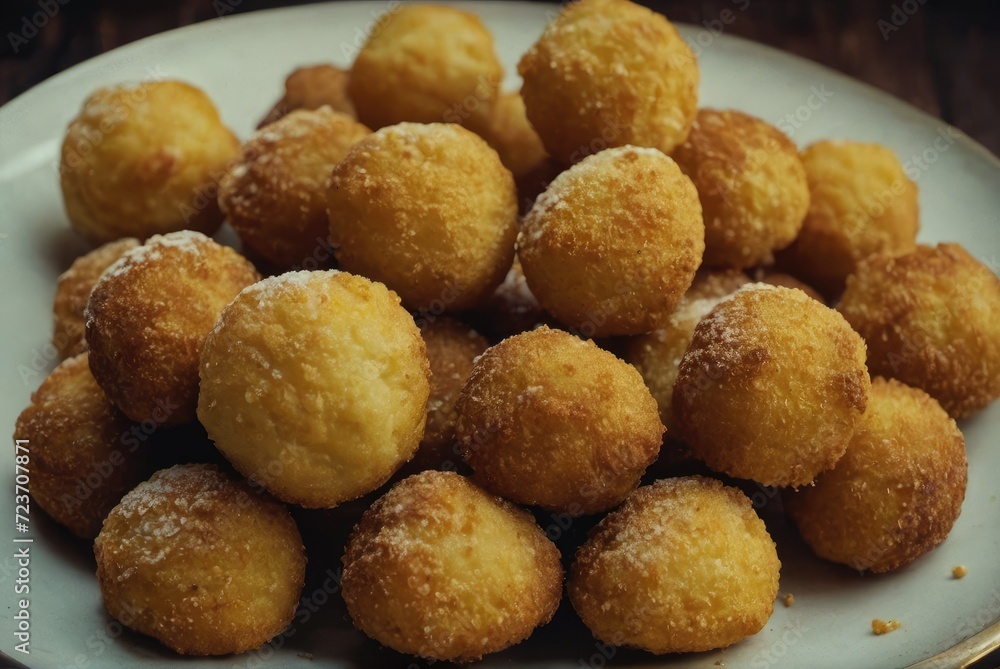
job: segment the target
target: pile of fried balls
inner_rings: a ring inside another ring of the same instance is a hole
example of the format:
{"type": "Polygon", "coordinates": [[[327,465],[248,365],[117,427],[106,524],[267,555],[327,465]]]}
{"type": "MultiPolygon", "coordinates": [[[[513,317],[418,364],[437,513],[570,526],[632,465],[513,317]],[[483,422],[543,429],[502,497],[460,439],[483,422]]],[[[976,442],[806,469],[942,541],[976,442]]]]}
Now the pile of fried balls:
{"type": "Polygon", "coordinates": [[[64,357],[17,420],[16,436],[33,444],[32,498],[52,519],[93,544],[103,601],[113,617],[184,655],[220,655],[256,649],[289,627],[304,587],[307,555],[294,514],[366,499],[342,554],[342,596],[355,627],[386,647],[427,659],[469,662],[519,643],[552,618],[564,596],[598,641],[663,654],[724,648],[760,631],[773,611],[780,577],[776,547],[740,482],[781,487],[784,512],[816,555],[860,571],[887,572],[908,564],[945,540],[960,512],[968,477],[964,439],[956,424],[1000,397],[1000,280],[958,244],[918,245],[918,191],[891,150],[874,144],[822,140],[802,150],[772,124],[739,111],[698,108],[698,60],[667,18],[625,0],[580,0],[564,6],[517,67],[524,87],[507,93],[491,36],[476,16],[450,7],[405,4],[382,15],[349,71],[325,64],[297,69],[257,131],[241,144],[203,91],[180,81],[161,80],[97,90],[69,125],[61,151],[61,188],[70,224],[97,248],[76,260],[57,282],[54,343],[64,357]],[[594,524],[585,540],[553,542],[537,520],[547,512],[594,524]],[[240,238],[239,251],[211,239],[225,220],[240,238]]]}

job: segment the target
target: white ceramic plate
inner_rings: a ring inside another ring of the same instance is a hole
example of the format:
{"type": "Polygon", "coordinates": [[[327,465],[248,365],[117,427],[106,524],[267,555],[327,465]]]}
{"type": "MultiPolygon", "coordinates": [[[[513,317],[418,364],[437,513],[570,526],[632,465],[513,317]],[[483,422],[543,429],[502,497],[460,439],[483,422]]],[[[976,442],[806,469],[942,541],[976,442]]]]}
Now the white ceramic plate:
{"type": "MultiPolygon", "coordinates": [[[[225,17],[146,39],[98,57],[53,77],[0,109],[0,283],[3,307],[0,322],[0,432],[11,436],[15,419],[56,359],[48,342],[55,277],[87,247],[68,230],[59,195],[55,162],[65,126],[95,87],[156,76],[179,77],[204,88],[216,101],[226,122],[245,137],[281,92],[284,76],[297,65],[331,61],[348,66],[375,18],[394,4],[345,2],[225,17]]],[[[962,515],[947,542],[898,574],[866,577],[812,557],[764,494],[758,497],[782,557],[781,590],[796,595],[792,609],[779,604],[763,632],[723,652],[663,658],[597,645],[565,604],[555,621],[528,642],[490,660],[485,664],[572,668],[618,666],[728,667],[901,667],[948,648],[988,626],[1000,613],[1000,518],[996,477],[1000,469],[1000,405],[964,424],[970,465],[968,493],[962,515]],[[875,638],[869,628],[873,617],[900,619],[901,630],[875,638]],[[969,575],[961,581],[950,578],[953,565],[967,564],[969,575]]],[[[958,240],[996,271],[1000,257],[1000,162],[944,124],[886,95],[812,63],[745,41],[688,26],[682,32],[699,53],[702,71],[701,104],[742,109],[779,125],[801,146],[825,137],[878,141],[895,150],[919,184],[923,241],[958,240]]],[[[124,630],[107,616],[101,603],[89,549],[33,510],[30,585],[31,655],[14,652],[15,579],[12,457],[3,456],[0,495],[0,587],[0,649],[33,667],[317,667],[409,666],[412,660],[380,648],[351,628],[338,595],[322,592],[324,570],[339,568],[339,554],[313,554],[311,568],[319,577],[306,586],[316,610],[275,648],[222,659],[182,659],[148,639],[124,630]]],[[[492,30],[513,87],[518,58],[535,40],[556,8],[530,4],[485,2],[468,4],[492,30]]]]}

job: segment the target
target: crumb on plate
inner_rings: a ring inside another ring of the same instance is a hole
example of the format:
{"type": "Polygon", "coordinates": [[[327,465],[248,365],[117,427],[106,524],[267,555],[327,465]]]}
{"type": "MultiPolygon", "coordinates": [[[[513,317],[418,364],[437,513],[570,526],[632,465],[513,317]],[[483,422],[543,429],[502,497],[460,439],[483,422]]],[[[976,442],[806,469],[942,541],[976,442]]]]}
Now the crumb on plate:
{"type": "Polygon", "coordinates": [[[958,565],[953,568],[952,573],[953,578],[958,579],[962,579],[967,575],[968,571],[967,567],[963,565],[958,565]]]}
{"type": "Polygon", "coordinates": [[[780,598],[785,607],[788,608],[794,605],[795,599],[793,593],[787,593],[780,598]]]}
{"type": "Polygon", "coordinates": [[[882,635],[894,631],[900,627],[900,622],[897,620],[893,620],[885,621],[877,618],[872,620],[872,632],[876,635],[882,635]]]}

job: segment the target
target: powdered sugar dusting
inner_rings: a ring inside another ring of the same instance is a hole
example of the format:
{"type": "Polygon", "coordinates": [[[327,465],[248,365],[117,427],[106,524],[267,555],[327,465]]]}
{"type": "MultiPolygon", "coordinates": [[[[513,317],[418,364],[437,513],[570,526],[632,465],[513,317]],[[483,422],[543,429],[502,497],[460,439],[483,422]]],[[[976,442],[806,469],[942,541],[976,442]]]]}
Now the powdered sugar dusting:
{"type": "Polygon", "coordinates": [[[459,132],[457,125],[448,123],[425,123],[405,122],[382,128],[374,134],[379,135],[396,137],[408,143],[414,143],[423,139],[440,140],[447,136],[453,135],[459,132]]]}
{"type": "Polygon", "coordinates": [[[604,150],[589,156],[558,175],[537,198],[531,209],[525,217],[523,226],[518,238],[518,248],[534,244],[545,235],[549,219],[547,213],[570,206],[566,199],[576,190],[600,189],[602,175],[611,171],[617,163],[630,160],[637,156],[658,161],[673,162],[659,149],[626,145],[604,150]]]}
{"type": "Polygon", "coordinates": [[[113,277],[118,277],[126,274],[133,268],[140,265],[161,260],[166,249],[200,256],[203,252],[205,244],[215,243],[202,233],[191,230],[183,230],[165,235],[154,235],[143,244],[128,251],[106,270],[101,280],[113,277]]]}
{"type": "Polygon", "coordinates": [[[210,510],[234,483],[212,465],[181,465],[156,472],[150,480],[140,484],[123,498],[112,514],[130,522],[131,535],[121,541],[131,544],[138,562],[155,564],[163,560],[176,545],[175,536],[197,523],[191,512],[210,510]]]}
{"type": "MultiPolygon", "coordinates": [[[[704,349],[692,352],[691,361],[695,364],[701,364],[703,355],[709,355],[724,364],[728,362],[736,363],[748,344],[745,324],[756,312],[754,305],[759,294],[781,289],[769,284],[749,282],[730,295],[721,298],[713,309],[698,324],[696,332],[703,340],[710,342],[709,348],[714,352],[710,354],[704,349]]],[[[766,324],[761,323],[760,328],[766,328],[766,324]]]]}
{"type": "Polygon", "coordinates": [[[266,278],[259,282],[245,288],[242,292],[257,298],[259,306],[263,307],[265,303],[281,299],[282,296],[307,290],[313,283],[321,283],[330,277],[340,273],[340,270],[321,270],[315,271],[301,270],[286,273],[266,278]]]}

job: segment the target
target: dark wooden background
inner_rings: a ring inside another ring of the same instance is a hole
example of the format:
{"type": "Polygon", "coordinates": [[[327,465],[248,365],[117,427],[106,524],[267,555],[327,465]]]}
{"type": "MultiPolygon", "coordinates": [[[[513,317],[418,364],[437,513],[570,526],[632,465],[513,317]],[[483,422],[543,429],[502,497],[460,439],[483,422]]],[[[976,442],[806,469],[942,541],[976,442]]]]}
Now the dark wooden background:
{"type": "MultiPolygon", "coordinates": [[[[840,1],[772,0],[651,0],[642,2],[676,21],[706,25],[718,19],[726,9],[745,7],[738,20],[725,27],[726,32],[759,41],[818,62],[876,86],[956,126],[996,154],[1000,154],[1000,0],[969,1],[929,0],[844,0],[840,1]]],[[[148,35],[219,16],[211,0],[0,0],[0,105],[57,72],[90,57],[148,35]],[[23,41],[10,36],[31,34],[25,23],[45,11],[44,27],[23,41]]],[[[278,0],[240,0],[235,9],[236,13],[297,3],[278,0]]],[[[1000,664],[1000,654],[995,654],[976,665],[977,669],[996,669],[1000,664]]]]}
{"type": "MultiPolygon", "coordinates": [[[[945,0],[846,0],[839,1],[771,0],[650,0],[645,3],[674,20],[696,24],[717,20],[726,8],[746,7],[725,32],[759,41],[819,62],[884,90],[956,126],[994,152],[1000,155],[1000,1],[960,2],[945,0]]],[[[211,0],[0,0],[3,38],[0,42],[0,104],[53,74],[94,55],[151,34],[219,16],[211,0]],[[9,33],[22,34],[24,22],[47,8],[59,7],[35,37],[12,46],[9,33]]],[[[230,3],[237,13],[295,3],[279,0],[244,0],[230,3]]]]}

